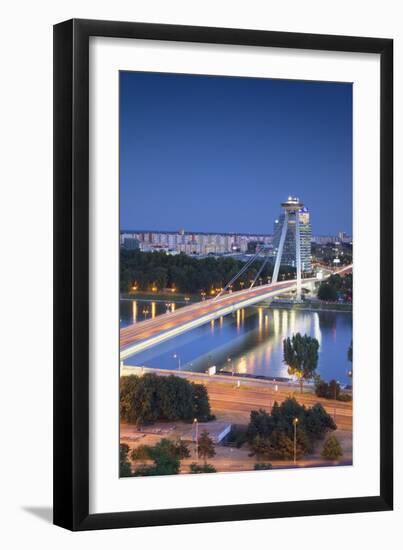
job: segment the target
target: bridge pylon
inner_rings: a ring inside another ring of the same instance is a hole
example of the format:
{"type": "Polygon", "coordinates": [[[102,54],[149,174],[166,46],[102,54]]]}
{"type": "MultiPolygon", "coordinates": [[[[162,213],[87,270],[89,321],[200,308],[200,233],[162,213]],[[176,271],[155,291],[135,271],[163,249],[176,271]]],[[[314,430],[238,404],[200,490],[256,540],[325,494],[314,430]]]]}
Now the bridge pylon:
{"type": "Polygon", "coordinates": [[[297,280],[296,297],[297,301],[301,299],[302,278],[301,251],[301,247],[300,224],[299,213],[303,205],[298,198],[289,196],[287,200],[280,205],[284,208],[284,215],[283,222],[273,273],[272,282],[276,283],[277,281],[286,238],[288,230],[295,224],[295,257],[297,280]]]}

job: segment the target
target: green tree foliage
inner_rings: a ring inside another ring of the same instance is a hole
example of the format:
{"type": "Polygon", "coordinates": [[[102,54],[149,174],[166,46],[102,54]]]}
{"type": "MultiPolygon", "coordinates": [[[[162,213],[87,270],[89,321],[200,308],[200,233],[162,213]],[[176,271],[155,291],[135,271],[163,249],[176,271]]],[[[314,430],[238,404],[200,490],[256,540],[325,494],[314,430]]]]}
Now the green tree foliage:
{"type": "Polygon", "coordinates": [[[256,463],[254,466],[254,470],[270,470],[273,468],[271,463],[256,463]]]}
{"type": "Polygon", "coordinates": [[[152,461],[153,465],[143,464],[136,468],[133,475],[136,476],[173,475],[179,473],[180,463],[180,454],[183,454],[183,447],[167,439],[162,439],[154,446],[146,446],[144,445],[133,450],[130,457],[134,460],[145,460],[152,461]]]}
{"type": "Polygon", "coordinates": [[[339,297],[345,302],[351,302],[352,298],[352,285],[353,283],[352,274],[342,276],[335,274],[337,275],[331,275],[327,280],[322,282],[319,287],[318,292],[318,299],[325,301],[332,302],[336,301],[339,297]]]}
{"type": "Polygon", "coordinates": [[[139,445],[132,450],[130,456],[133,461],[142,461],[144,462],[152,459],[151,456],[150,451],[151,447],[147,445],[139,445]]]}
{"type": "Polygon", "coordinates": [[[332,285],[325,281],[321,282],[320,286],[319,286],[317,295],[319,299],[325,301],[329,302],[333,302],[337,300],[338,296],[338,294],[336,288],[332,285]]]}
{"type": "Polygon", "coordinates": [[[307,335],[302,336],[299,332],[291,337],[284,339],[283,344],[283,355],[284,361],[288,366],[288,374],[297,376],[300,384],[300,389],[302,394],[304,381],[313,378],[318,362],[318,354],[319,344],[318,340],[307,335]]]}
{"type": "Polygon", "coordinates": [[[325,458],[331,460],[336,460],[340,458],[343,454],[341,446],[336,436],[332,435],[326,439],[321,455],[325,458]]]}
{"type": "Polygon", "coordinates": [[[189,465],[189,469],[191,474],[210,473],[215,473],[218,471],[210,464],[205,463],[204,465],[200,465],[196,463],[192,463],[189,465]]]}
{"type": "MultiPolygon", "coordinates": [[[[154,285],[159,289],[175,287],[181,293],[198,293],[202,290],[208,292],[212,289],[221,288],[244,266],[244,262],[228,257],[208,257],[201,260],[182,253],[177,255],[170,255],[163,252],[143,252],[136,250],[126,250],[122,248],[120,252],[120,288],[122,292],[129,292],[135,282],[140,290],[149,291],[154,285]]],[[[262,263],[256,260],[255,264],[242,275],[232,289],[237,290],[246,287],[250,279],[255,277],[262,263]]],[[[273,266],[267,265],[263,270],[261,274],[262,279],[266,281],[268,277],[272,275],[273,266]]],[[[295,273],[295,268],[287,266],[281,266],[280,273],[295,273]]]]}
{"type": "Polygon", "coordinates": [[[179,459],[189,458],[190,457],[190,453],[188,444],[181,440],[179,440],[175,443],[175,447],[174,451],[179,459]]]}
{"type": "Polygon", "coordinates": [[[201,434],[198,440],[198,452],[200,457],[204,459],[205,464],[208,458],[212,458],[216,454],[213,442],[211,438],[209,437],[208,433],[205,429],[201,434]]]}
{"type": "Polygon", "coordinates": [[[339,401],[348,402],[352,400],[352,396],[348,393],[342,393],[341,391],[340,384],[335,380],[331,380],[329,383],[323,380],[318,376],[315,382],[315,394],[319,397],[330,399],[336,399],[339,401]]]}
{"type": "Polygon", "coordinates": [[[200,421],[206,421],[213,420],[215,417],[211,413],[210,405],[209,400],[207,388],[202,384],[192,383],[193,397],[192,402],[193,410],[192,415],[200,421]]]}
{"type": "Polygon", "coordinates": [[[318,376],[315,382],[315,393],[318,397],[322,397],[328,399],[338,399],[340,395],[340,384],[334,379],[329,382],[324,381],[318,376]]]}
{"type": "Polygon", "coordinates": [[[131,453],[130,456],[132,460],[145,462],[151,460],[155,460],[161,452],[167,453],[180,460],[190,456],[189,448],[187,443],[181,440],[174,441],[164,438],[154,446],[144,445],[140,445],[134,448],[131,453]]]}
{"type": "Polygon", "coordinates": [[[132,472],[130,463],[128,460],[129,446],[126,444],[120,444],[119,455],[119,473],[120,477],[128,477],[132,476],[132,472]]]}
{"type": "Polygon", "coordinates": [[[337,429],[332,418],[319,403],[310,408],[301,405],[293,398],[288,398],[280,405],[275,401],[271,414],[263,410],[252,411],[247,432],[247,436],[251,449],[251,454],[263,460],[274,459],[280,459],[284,460],[293,458],[294,450],[294,418],[298,419],[296,435],[297,451],[297,458],[311,452],[315,441],[320,439],[331,430],[337,429]]]}
{"type": "Polygon", "coordinates": [[[179,420],[190,421],[196,418],[201,421],[207,421],[212,419],[207,390],[203,385],[189,382],[185,379],[175,376],[159,376],[153,373],[148,373],[141,377],[133,375],[120,378],[120,420],[130,423],[143,424],[151,423],[160,420],[168,420],[172,421],[179,420]]]}

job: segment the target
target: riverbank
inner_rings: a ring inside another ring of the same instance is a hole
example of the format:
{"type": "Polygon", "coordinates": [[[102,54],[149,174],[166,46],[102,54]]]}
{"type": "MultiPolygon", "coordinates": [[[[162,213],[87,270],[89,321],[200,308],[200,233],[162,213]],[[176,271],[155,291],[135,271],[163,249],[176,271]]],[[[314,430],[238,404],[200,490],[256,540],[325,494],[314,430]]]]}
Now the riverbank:
{"type": "Polygon", "coordinates": [[[187,294],[166,292],[144,292],[135,291],[128,293],[122,293],[120,296],[120,300],[133,300],[152,301],[164,303],[170,302],[181,303],[185,304],[191,302],[193,303],[201,300],[201,297],[198,295],[187,294]]]}
{"type": "MultiPolygon", "coordinates": [[[[120,377],[134,375],[141,376],[147,373],[152,373],[167,376],[172,375],[188,379],[190,381],[204,383],[213,382],[217,384],[224,383],[238,388],[257,387],[265,387],[274,389],[276,392],[283,388],[288,392],[298,392],[300,395],[300,384],[291,378],[279,377],[278,378],[265,376],[254,375],[243,373],[235,373],[233,376],[231,372],[220,371],[213,375],[203,372],[197,372],[182,370],[163,369],[151,368],[143,366],[135,366],[122,364],[120,368],[120,377]]],[[[303,394],[308,394],[315,395],[315,383],[313,381],[304,383],[303,390],[303,394]]],[[[351,394],[352,390],[351,386],[343,387],[343,392],[351,394]]]]}
{"type": "Polygon", "coordinates": [[[319,302],[320,301],[306,301],[298,303],[278,300],[278,301],[273,300],[268,307],[272,309],[291,309],[305,311],[314,311],[343,312],[352,313],[352,304],[319,302]]]}

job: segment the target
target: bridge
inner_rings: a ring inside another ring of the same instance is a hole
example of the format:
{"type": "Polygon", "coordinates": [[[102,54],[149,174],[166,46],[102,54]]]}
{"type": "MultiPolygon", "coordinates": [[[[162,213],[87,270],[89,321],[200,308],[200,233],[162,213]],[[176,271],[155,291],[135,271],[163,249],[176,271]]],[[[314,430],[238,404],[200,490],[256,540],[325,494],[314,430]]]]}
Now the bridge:
{"type": "MultiPolygon", "coordinates": [[[[229,293],[184,307],[173,312],[169,312],[148,320],[133,324],[120,330],[120,357],[121,361],[137,353],[194,328],[198,327],[223,316],[230,314],[238,310],[292,291],[297,291],[301,286],[311,286],[321,280],[316,277],[303,279],[299,281],[296,279],[272,283],[229,293]]],[[[341,275],[351,272],[352,264],[334,272],[341,275]]]]}

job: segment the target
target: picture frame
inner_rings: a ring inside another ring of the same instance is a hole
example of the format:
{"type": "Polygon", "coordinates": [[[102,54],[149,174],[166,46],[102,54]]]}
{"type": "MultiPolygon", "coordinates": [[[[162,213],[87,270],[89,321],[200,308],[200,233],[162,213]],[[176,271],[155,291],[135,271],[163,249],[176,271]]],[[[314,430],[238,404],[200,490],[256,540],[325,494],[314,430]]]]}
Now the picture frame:
{"type": "Polygon", "coordinates": [[[74,19],[55,25],[54,30],[54,524],[74,531],[85,530],[244,520],[393,510],[393,213],[393,43],[392,39],[320,35],[250,30],[74,19]],[[357,497],[227,505],[131,511],[127,512],[90,513],[90,467],[89,454],[90,428],[89,327],[90,262],[89,217],[90,203],[89,180],[89,66],[90,62],[89,45],[90,37],[103,37],[175,42],[279,48],[301,50],[379,54],[380,58],[380,356],[380,396],[379,407],[380,429],[380,485],[378,494],[357,497]]]}

